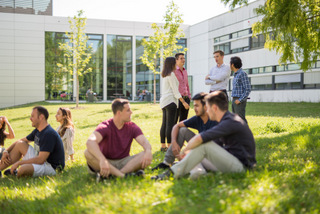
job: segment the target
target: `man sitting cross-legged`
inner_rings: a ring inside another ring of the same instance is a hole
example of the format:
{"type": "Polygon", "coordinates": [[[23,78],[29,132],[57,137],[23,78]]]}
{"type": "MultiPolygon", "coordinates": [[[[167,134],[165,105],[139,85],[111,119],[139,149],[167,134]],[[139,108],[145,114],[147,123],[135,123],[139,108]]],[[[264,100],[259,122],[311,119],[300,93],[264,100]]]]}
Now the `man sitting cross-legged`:
{"type": "Polygon", "coordinates": [[[7,148],[2,157],[0,165],[0,171],[13,164],[10,170],[4,171],[6,175],[14,174],[19,177],[26,176],[31,176],[35,177],[47,175],[55,175],[57,170],[62,170],[65,165],[65,160],[63,144],[61,139],[57,132],[48,124],[47,120],[49,116],[47,109],[41,106],[37,106],[33,108],[30,119],[32,122],[32,126],[36,128],[28,136],[17,141],[7,148]],[[29,143],[34,140],[34,149],[29,143]],[[21,161],[21,157],[23,157],[21,161]]]}
{"type": "Polygon", "coordinates": [[[135,175],[140,176],[145,174],[141,169],[143,169],[151,163],[152,159],[151,146],[139,127],[131,121],[132,110],[131,112],[129,101],[124,99],[115,99],[112,103],[113,118],[106,120],[99,124],[95,131],[92,133],[87,141],[87,149],[84,154],[88,164],[89,172],[97,174],[97,180],[100,176],[105,178],[111,175],[119,177],[124,177],[127,175],[135,175]],[[129,156],[131,145],[134,138],[144,149],[144,151],[132,156],[129,156]]]}
{"type": "Polygon", "coordinates": [[[228,101],[226,95],[220,91],[215,91],[206,96],[206,101],[207,111],[211,120],[215,120],[219,122],[216,126],[193,137],[189,142],[186,148],[182,150],[180,155],[183,160],[173,166],[167,171],[162,174],[152,177],[154,179],[161,180],[173,175],[176,179],[185,175],[205,158],[209,160],[211,164],[215,166],[218,171],[225,172],[241,172],[245,170],[245,168],[251,168],[256,164],[255,151],[255,142],[251,131],[245,121],[242,120],[239,116],[229,112],[228,109],[228,101]]]}
{"type": "MultiPolygon", "coordinates": [[[[194,109],[196,116],[194,116],[189,119],[180,122],[173,127],[172,134],[172,143],[165,155],[164,161],[156,166],[152,170],[169,168],[171,164],[173,164],[175,158],[179,156],[180,151],[183,146],[185,141],[189,141],[196,134],[187,128],[192,128],[196,129],[200,133],[209,129],[217,125],[217,121],[211,121],[206,111],[205,96],[209,93],[202,92],[197,94],[192,98],[194,106],[194,109]]],[[[213,170],[207,160],[203,160],[202,164],[198,165],[195,169],[191,171],[191,175],[193,175],[193,172],[200,172],[200,174],[205,174],[205,169],[213,170]],[[203,164],[204,168],[201,168],[203,164]]],[[[196,173],[192,177],[196,178],[196,173]]]]}

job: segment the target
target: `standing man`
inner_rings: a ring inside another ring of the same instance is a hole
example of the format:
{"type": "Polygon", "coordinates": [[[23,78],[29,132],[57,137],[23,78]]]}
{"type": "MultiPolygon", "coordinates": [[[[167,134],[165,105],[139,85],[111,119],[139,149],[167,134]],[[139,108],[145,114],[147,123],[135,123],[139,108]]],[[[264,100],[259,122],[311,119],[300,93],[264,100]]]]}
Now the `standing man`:
{"type": "Polygon", "coordinates": [[[96,174],[97,178],[104,177],[108,177],[111,175],[119,177],[125,177],[126,175],[143,176],[144,172],[139,169],[143,169],[150,165],[152,159],[151,146],[139,127],[135,123],[131,122],[131,118],[132,112],[130,106],[129,101],[125,99],[115,99],[112,103],[113,118],[104,121],[98,125],[96,129],[89,137],[87,141],[87,149],[84,154],[89,168],[89,173],[96,174]],[[134,139],[143,147],[144,151],[130,157],[130,150],[133,139],[134,139]]]}
{"type": "Polygon", "coordinates": [[[19,177],[26,176],[31,176],[35,177],[47,175],[55,175],[57,170],[62,170],[65,165],[64,147],[61,139],[57,132],[48,124],[47,120],[49,116],[47,109],[41,106],[37,106],[33,108],[30,119],[33,127],[36,127],[28,136],[17,141],[5,150],[2,157],[0,165],[0,171],[13,164],[10,170],[5,171],[4,175],[14,174],[19,177]],[[34,140],[34,149],[29,143],[34,140]],[[23,157],[21,161],[21,157],[23,157]]]}
{"type": "Polygon", "coordinates": [[[176,157],[178,157],[181,149],[183,146],[185,141],[189,142],[188,141],[196,134],[187,128],[191,128],[196,129],[200,133],[209,129],[217,125],[217,121],[211,121],[206,111],[205,96],[209,93],[202,92],[197,94],[192,98],[194,105],[194,110],[196,115],[186,120],[180,122],[173,127],[172,132],[171,146],[170,146],[165,155],[164,161],[156,166],[152,170],[169,168],[173,163],[176,157]]]}
{"type": "MultiPolygon", "coordinates": [[[[176,69],[174,72],[179,82],[179,91],[183,99],[190,105],[191,94],[190,92],[188,80],[188,75],[186,70],[184,67],[185,62],[185,58],[184,53],[178,53],[175,55],[176,61],[176,69]]],[[[189,109],[186,109],[183,104],[179,100],[179,107],[178,105],[177,115],[175,123],[179,120],[179,122],[183,121],[183,120],[187,119],[189,109]]]]}
{"type": "Polygon", "coordinates": [[[242,69],[242,62],[240,58],[238,57],[232,57],[230,61],[230,66],[232,71],[234,71],[234,75],[232,92],[231,97],[232,95],[232,112],[238,114],[247,124],[247,121],[245,117],[245,110],[247,102],[248,97],[251,91],[251,87],[249,79],[247,73],[245,73],[242,69]]]}
{"type": "Polygon", "coordinates": [[[228,97],[227,91],[227,87],[231,73],[230,68],[228,65],[224,64],[223,57],[224,59],[224,53],[222,50],[218,50],[213,53],[215,61],[216,61],[216,66],[212,67],[209,72],[205,79],[205,84],[207,85],[211,85],[210,89],[210,93],[216,91],[220,91],[224,92],[227,96],[228,97]]]}
{"type": "Polygon", "coordinates": [[[245,171],[246,167],[248,170],[256,165],[256,154],[254,137],[248,126],[239,116],[228,111],[228,103],[227,98],[223,92],[218,91],[209,94],[206,98],[206,104],[207,110],[210,120],[216,120],[218,125],[193,137],[189,142],[186,148],[182,150],[180,155],[183,160],[174,165],[167,171],[162,174],[152,177],[152,179],[159,180],[168,179],[172,174],[176,179],[185,175],[205,158],[207,158],[212,165],[220,172],[234,172],[236,173],[245,171]]]}

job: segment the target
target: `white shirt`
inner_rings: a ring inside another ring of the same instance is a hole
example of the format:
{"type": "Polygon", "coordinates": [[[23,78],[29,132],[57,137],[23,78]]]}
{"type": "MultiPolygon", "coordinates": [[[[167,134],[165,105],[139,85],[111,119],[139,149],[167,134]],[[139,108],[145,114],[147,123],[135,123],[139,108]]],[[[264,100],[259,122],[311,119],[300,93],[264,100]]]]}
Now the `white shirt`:
{"type": "Polygon", "coordinates": [[[226,90],[229,80],[231,72],[230,68],[228,65],[222,64],[219,68],[217,65],[211,68],[209,72],[209,79],[206,79],[205,82],[206,85],[211,85],[210,90],[211,91],[222,90],[226,90]],[[217,82],[217,81],[222,81],[218,83],[217,82]]]}
{"type": "Polygon", "coordinates": [[[163,78],[163,88],[160,100],[160,107],[163,108],[172,103],[174,103],[177,105],[177,109],[179,104],[178,99],[181,98],[181,95],[179,91],[179,83],[173,71],[170,75],[163,78]]]}

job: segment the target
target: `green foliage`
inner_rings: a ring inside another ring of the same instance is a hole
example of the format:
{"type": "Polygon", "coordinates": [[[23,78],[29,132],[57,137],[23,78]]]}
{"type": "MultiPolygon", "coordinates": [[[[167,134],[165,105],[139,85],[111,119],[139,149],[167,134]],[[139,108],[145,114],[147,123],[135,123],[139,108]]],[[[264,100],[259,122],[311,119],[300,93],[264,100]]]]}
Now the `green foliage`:
{"type": "MultiPolygon", "coordinates": [[[[196,181],[192,181],[186,178],[157,182],[149,180],[151,176],[162,172],[152,172],[150,168],[163,161],[164,153],[159,152],[160,146],[159,130],[161,125],[162,114],[158,105],[136,103],[132,103],[131,107],[133,111],[132,120],[140,127],[153,148],[153,160],[151,165],[146,171],[146,179],[121,179],[109,180],[102,183],[95,183],[95,179],[87,173],[86,163],[83,153],[86,148],[86,141],[88,137],[100,122],[112,116],[111,104],[83,104],[82,108],[75,108],[71,109],[76,131],[74,145],[76,161],[72,163],[68,160],[65,170],[54,177],[28,178],[19,179],[6,177],[0,179],[0,213],[124,213],[264,213],[319,213],[320,162],[320,107],[319,103],[247,103],[247,120],[256,140],[256,154],[258,163],[256,169],[245,173],[235,174],[212,173],[196,181]],[[284,128],[285,132],[263,132],[267,126],[284,128]]],[[[16,140],[26,136],[33,130],[29,119],[32,107],[39,104],[45,106],[50,113],[49,122],[54,129],[59,125],[54,117],[58,108],[62,104],[50,104],[43,102],[5,109],[1,109],[0,115],[6,115],[15,131],[16,140]]],[[[143,150],[140,145],[133,141],[131,154],[135,154],[143,150]]],[[[8,147],[15,140],[6,140],[4,145],[8,147]]],[[[71,108],[73,104],[64,104],[63,106],[71,108]]],[[[190,110],[189,118],[194,115],[194,111],[190,110]]]]}
{"type": "MultiPolygon", "coordinates": [[[[311,68],[312,66],[320,56],[320,35],[319,31],[320,27],[320,0],[266,0],[264,4],[255,9],[256,14],[263,16],[262,20],[257,22],[253,26],[253,36],[257,36],[258,34],[262,33],[266,39],[265,47],[270,50],[274,50],[281,55],[279,62],[279,64],[286,64],[289,62],[294,62],[298,63],[301,62],[301,69],[305,71],[311,68]]],[[[220,0],[224,3],[229,5],[233,9],[237,6],[246,5],[249,0],[220,0]]]]}
{"type": "Polygon", "coordinates": [[[64,52],[64,56],[73,60],[68,63],[57,63],[57,65],[61,70],[65,72],[69,72],[75,76],[77,84],[77,90],[76,105],[78,108],[79,100],[79,81],[83,75],[92,71],[92,68],[87,66],[91,59],[92,51],[91,45],[87,46],[88,37],[85,33],[86,19],[87,18],[83,17],[83,10],[78,11],[78,15],[73,17],[73,19],[69,18],[70,30],[72,32],[65,32],[66,36],[70,41],[66,43],[59,43],[60,49],[64,52]]]}
{"type": "MultiPolygon", "coordinates": [[[[159,74],[158,69],[158,59],[160,59],[160,62],[167,57],[172,56],[174,52],[181,49],[182,47],[181,45],[177,45],[178,39],[184,36],[183,30],[179,27],[183,23],[182,14],[179,13],[179,9],[177,5],[172,1],[167,7],[166,13],[164,17],[165,23],[164,25],[158,25],[154,23],[150,26],[154,30],[154,34],[147,39],[143,39],[142,45],[144,46],[144,53],[141,57],[142,63],[146,65],[154,74],[154,104],[156,101],[156,86],[155,88],[156,80],[156,74],[159,74]]],[[[188,50],[185,48],[182,52],[186,52],[188,50]]]]}

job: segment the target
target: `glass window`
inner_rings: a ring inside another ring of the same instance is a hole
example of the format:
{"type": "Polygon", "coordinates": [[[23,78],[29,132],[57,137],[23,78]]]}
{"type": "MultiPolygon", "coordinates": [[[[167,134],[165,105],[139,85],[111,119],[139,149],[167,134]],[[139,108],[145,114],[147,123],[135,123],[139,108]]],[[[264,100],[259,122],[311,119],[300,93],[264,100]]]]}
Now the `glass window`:
{"type": "Polygon", "coordinates": [[[300,64],[291,64],[287,65],[288,70],[299,70],[300,68],[300,64]]]}
{"type": "Polygon", "coordinates": [[[259,72],[259,68],[253,68],[252,70],[252,74],[258,74],[259,72]]]}
{"type": "Polygon", "coordinates": [[[132,36],[112,35],[107,35],[107,99],[114,99],[119,97],[123,98],[132,99],[132,36]]]}
{"type": "Polygon", "coordinates": [[[273,66],[272,68],[272,66],[268,66],[267,68],[266,66],[264,72],[267,73],[271,73],[272,71],[273,66]]]}
{"type": "Polygon", "coordinates": [[[214,42],[216,43],[228,40],[230,39],[229,33],[228,35],[226,35],[214,38],[214,42]]]}
{"type": "Polygon", "coordinates": [[[265,40],[264,36],[261,34],[255,37],[252,37],[251,42],[251,48],[253,49],[264,48],[265,40]]]}

